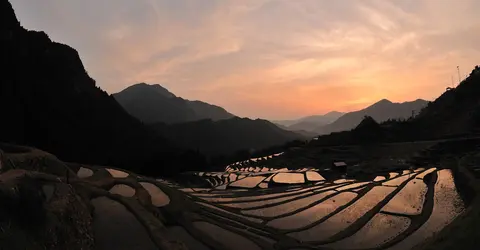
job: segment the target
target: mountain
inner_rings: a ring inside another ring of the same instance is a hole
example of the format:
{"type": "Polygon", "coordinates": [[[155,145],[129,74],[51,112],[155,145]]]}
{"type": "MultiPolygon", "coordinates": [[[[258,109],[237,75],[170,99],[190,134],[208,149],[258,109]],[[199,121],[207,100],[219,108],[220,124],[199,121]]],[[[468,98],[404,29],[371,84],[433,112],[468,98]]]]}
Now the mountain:
{"type": "Polygon", "coordinates": [[[297,131],[301,130],[308,131],[312,132],[313,131],[317,128],[331,123],[336,120],[344,114],[344,113],[339,112],[335,111],[333,111],[323,115],[318,115],[305,117],[301,119],[297,122],[289,126],[289,129],[293,131],[297,131]]]}
{"type": "Polygon", "coordinates": [[[330,123],[334,121],[345,113],[333,111],[323,115],[316,115],[304,117],[296,120],[283,120],[271,121],[274,123],[286,129],[293,131],[304,131],[311,132],[315,129],[319,127],[330,123]]]}
{"type": "Polygon", "coordinates": [[[344,115],[344,113],[336,111],[332,111],[323,115],[318,115],[303,117],[305,118],[300,119],[300,121],[316,122],[323,123],[330,123],[334,121],[343,115],[344,115]]]}
{"type": "Polygon", "coordinates": [[[187,101],[188,105],[194,112],[196,116],[195,120],[210,119],[215,121],[227,119],[235,117],[234,116],[234,115],[228,112],[223,108],[218,106],[209,104],[201,101],[196,100],[194,101],[187,101]]]}
{"type": "Polygon", "coordinates": [[[296,119],[298,120],[271,120],[271,122],[275,124],[281,126],[279,127],[287,128],[292,125],[299,122],[300,119],[296,119]]]}
{"type": "Polygon", "coordinates": [[[350,130],[356,127],[362,120],[366,116],[370,116],[376,121],[380,123],[390,119],[406,119],[412,116],[412,111],[417,115],[429,102],[421,99],[409,102],[397,103],[384,99],[364,109],[358,111],[346,113],[335,121],[329,124],[316,128],[315,131],[319,134],[327,134],[335,132],[350,130]]]}
{"type": "Polygon", "coordinates": [[[177,143],[197,149],[202,153],[212,156],[217,156],[223,154],[231,154],[240,150],[257,150],[277,145],[283,144],[289,141],[300,139],[305,139],[305,137],[294,132],[282,130],[274,124],[268,121],[259,119],[255,120],[244,118],[234,117],[234,118],[217,121],[205,120],[170,125],[162,123],[152,125],[152,127],[162,135],[177,143]]]}
{"type": "Polygon", "coordinates": [[[287,127],[289,131],[313,131],[314,129],[320,127],[318,126],[326,125],[326,123],[319,123],[306,121],[303,121],[296,123],[287,127]]]}
{"type": "Polygon", "coordinates": [[[113,95],[120,105],[131,115],[148,124],[159,122],[172,123],[177,123],[193,121],[205,119],[220,120],[234,117],[223,108],[200,101],[190,101],[176,96],[163,87],[157,84],[151,85],[144,83],[140,83],[131,86],[113,95]]]}
{"type": "Polygon", "coordinates": [[[298,133],[284,130],[265,120],[253,120],[235,117],[220,107],[199,101],[189,101],[176,96],[160,85],[150,85],[141,83],[129,87],[113,96],[125,109],[131,115],[148,124],[162,136],[184,147],[195,149],[209,156],[229,155],[241,150],[257,150],[285,143],[292,140],[308,138],[298,133]]]}
{"type": "MultiPolygon", "coordinates": [[[[450,88],[434,101],[428,103],[420,112],[416,117],[405,120],[387,120],[377,125],[372,122],[373,117],[365,116],[358,127],[348,131],[336,132],[320,136],[312,144],[318,146],[323,146],[360,144],[376,142],[404,142],[434,140],[440,140],[454,138],[463,138],[478,139],[480,135],[480,102],[478,97],[480,96],[480,69],[477,65],[468,77],[464,80],[455,88],[450,88]]],[[[378,106],[388,105],[388,101],[382,101],[378,106]]],[[[461,148],[461,144],[455,147],[461,148]]]]}
{"type": "Polygon", "coordinates": [[[478,134],[480,130],[480,70],[479,66],[475,66],[468,77],[464,80],[455,88],[449,89],[433,102],[429,103],[425,109],[423,109],[413,122],[419,134],[431,138],[436,138],[448,136],[455,136],[467,134],[478,134]]]}
{"type": "MultiPolygon", "coordinates": [[[[0,0],[0,60],[2,67],[2,75],[0,79],[0,107],[2,107],[0,127],[0,141],[37,147],[59,156],[62,160],[94,164],[111,165],[128,168],[144,173],[155,175],[179,171],[184,167],[201,166],[206,164],[203,157],[192,151],[184,150],[160,136],[127,113],[113,98],[96,86],[95,81],[88,75],[76,50],[66,45],[51,41],[46,33],[23,29],[17,19],[10,3],[6,0],[0,0]]],[[[158,88],[158,92],[168,96],[167,92],[158,88]]]]}

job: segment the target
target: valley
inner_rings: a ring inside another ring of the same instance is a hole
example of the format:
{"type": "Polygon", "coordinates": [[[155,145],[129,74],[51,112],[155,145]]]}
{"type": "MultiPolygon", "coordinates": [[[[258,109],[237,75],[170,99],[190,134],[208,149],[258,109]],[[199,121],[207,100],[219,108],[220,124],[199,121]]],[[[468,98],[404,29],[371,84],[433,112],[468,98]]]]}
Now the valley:
{"type": "MultiPolygon", "coordinates": [[[[395,103],[383,98],[369,106],[348,112],[331,111],[290,120],[271,120],[238,116],[226,108],[202,101],[178,96],[163,86],[125,77],[132,85],[109,95],[87,72],[82,56],[95,54],[79,41],[82,54],[68,45],[53,41],[47,33],[23,28],[9,0],[0,0],[0,48],[2,67],[0,82],[0,214],[0,249],[17,250],[69,249],[124,250],[136,249],[185,250],[274,250],[325,249],[380,250],[477,249],[480,242],[480,106],[480,69],[478,65],[462,79],[457,65],[459,84],[448,88],[432,101],[420,99],[395,103]]],[[[267,72],[286,72],[292,75],[261,86],[253,80],[242,87],[225,81],[231,96],[214,96],[220,86],[217,82],[205,84],[203,95],[230,104],[237,103],[236,111],[256,113],[273,103],[284,113],[305,106],[302,96],[317,90],[331,101],[329,94],[309,83],[297,89],[292,86],[285,95],[294,105],[287,107],[282,100],[256,94],[268,89],[274,97],[278,88],[291,85],[281,80],[292,79],[308,65],[320,72],[330,64],[317,64],[308,59],[294,65],[267,72]]],[[[151,57],[168,61],[149,73],[137,65],[132,70],[154,83],[155,76],[171,77],[176,66],[187,62],[201,68],[203,74],[197,79],[181,71],[180,85],[192,79],[201,80],[225,66],[222,60],[246,52],[239,48],[209,48],[205,58],[219,60],[209,71],[195,49],[193,58],[177,52],[188,47],[186,42],[151,57]],[[174,60],[170,54],[182,59],[174,60]]],[[[371,84],[372,89],[333,87],[333,93],[345,94],[345,104],[331,107],[352,107],[372,98],[354,100],[358,90],[366,95],[384,87],[371,84]]],[[[130,28],[123,26],[110,32],[95,34],[104,39],[122,39],[130,28]]],[[[142,63],[139,51],[128,52],[126,46],[121,51],[142,63]]],[[[236,6],[225,13],[251,10],[252,6],[236,6]]],[[[289,61],[296,56],[295,50],[288,50],[289,61]]],[[[160,21],[159,8],[150,8],[160,21]]],[[[112,79],[124,73],[116,68],[112,79]]],[[[197,89],[189,91],[182,85],[183,93],[196,93],[197,89]]],[[[161,39],[176,35],[169,30],[161,39]]],[[[111,59],[110,63],[116,67],[121,60],[111,59]]],[[[233,78],[218,78],[234,80],[242,74],[236,72],[233,78]]],[[[161,47],[162,43],[155,40],[148,42],[161,47]]],[[[246,46],[257,53],[263,49],[246,46]]],[[[199,32],[203,38],[212,34],[199,32]]],[[[386,88],[385,94],[397,91],[386,88]]],[[[177,23],[171,27],[184,27],[177,23]]]]}

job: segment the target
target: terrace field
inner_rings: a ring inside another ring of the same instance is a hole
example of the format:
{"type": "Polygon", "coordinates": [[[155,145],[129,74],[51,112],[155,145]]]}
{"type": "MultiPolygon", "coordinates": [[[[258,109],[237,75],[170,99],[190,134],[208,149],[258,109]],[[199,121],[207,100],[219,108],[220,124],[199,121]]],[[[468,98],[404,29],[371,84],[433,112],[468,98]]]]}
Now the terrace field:
{"type": "MultiPolygon", "coordinates": [[[[2,145],[2,195],[21,200],[20,194],[7,192],[9,185],[39,189],[41,204],[33,204],[21,211],[38,210],[38,205],[48,217],[62,218],[61,214],[67,214],[78,221],[71,223],[56,224],[51,222],[39,223],[38,232],[52,230],[79,231],[78,222],[86,225],[81,231],[82,239],[91,239],[83,243],[98,249],[132,249],[136,247],[143,249],[380,249],[442,248],[451,244],[449,239],[458,239],[463,227],[477,227],[470,220],[478,218],[476,210],[478,183],[478,139],[389,144],[366,147],[351,146],[347,147],[299,148],[273,155],[230,164],[221,172],[188,172],[171,179],[159,179],[143,176],[122,169],[60,162],[53,155],[34,149],[9,145],[2,145]],[[349,166],[346,174],[336,170],[331,163],[340,160],[347,162],[349,166]],[[73,210],[63,202],[67,197],[76,197],[66,204],[77,204],[73,210]]],[[[28,238],[32,233],[23,229],[18,208],[6,210],[13,215],[0,220],[0,227],[15,227],[8,239],[28,238]]],[[[19,249],[36,245],[49,246],[56,240],[45,237],[38,241],[4,241],[0,244],[12,244],[19,249]]],[[[73,241],[76,234],[69,234],[73,241]]]]}

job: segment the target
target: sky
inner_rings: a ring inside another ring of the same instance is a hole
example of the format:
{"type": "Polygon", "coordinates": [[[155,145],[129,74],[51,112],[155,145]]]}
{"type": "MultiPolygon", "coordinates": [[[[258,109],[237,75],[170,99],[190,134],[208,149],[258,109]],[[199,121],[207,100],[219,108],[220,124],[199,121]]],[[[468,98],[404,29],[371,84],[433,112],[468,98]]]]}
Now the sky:
{"type": "Polygon", "coordinates": [[[100,87],[111,94],[139,82],[162,85],[178,96],[193,100],[200,100],[221,106],[240,117],[275,119],[286,119],[326,113],[333,110],[346,112],[360,109],[385,98],[395,102],[411,101],[420,98],[432,101],[454,83],[458,83],[457,66],[463,79],[480,61],[480,19],[478,15],[480,0],[238,0],[41,0],[10,0],[22,25],[29,29],[45,31],[52,40],[70,45],[78,51],[87,71],[100,87]]]}

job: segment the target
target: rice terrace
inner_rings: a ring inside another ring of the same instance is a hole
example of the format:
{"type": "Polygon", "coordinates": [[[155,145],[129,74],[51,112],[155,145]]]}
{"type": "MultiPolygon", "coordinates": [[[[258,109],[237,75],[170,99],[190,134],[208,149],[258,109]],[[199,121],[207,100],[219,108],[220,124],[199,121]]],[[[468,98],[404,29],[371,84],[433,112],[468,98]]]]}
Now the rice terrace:
{"type": "Polygon", "coordinates": [[[475,165],[480,139],[438,141],[378,145],[366,152],[364,147],[339,147],[302,149],[310,151],[323,151],[323,158],[342,157],[350,164],[345,173],[328,164],[323,168],[269,168],[270,163],[274,166],[292,164],[289,153],[297,160],[307,153],[295,150],[235,163],[226,167],[224,172],[187,172],[174,179],[155,179],[139,175],[125,170],[59,162],[52,155],[33,149],[3,145],[2,178],[6,183],[22,174],[39,181],[48,203],[55,204],[67,187],[61,182],[68,181],[81,196],[80,202],[94,208],[94,214],[92,219],[93,235],[97,249],[131,249],[138,245],[143,249],[167,249],[173,245],[179,249],[265,249],[408,249],[421,246],[427,241],[438,239],[442,230],[447,230],[464,217],[476,198],[478,170],[475,165]],[[362,171],[360,164],[378,164],[367,172],[362,171]],[[55,177],[54,173],[64,175],[66,170],[67,177],[55,177]],[[383,160],[376,152],[384,154],[383,160]],[[34,172],[45,169],[45,173],[34,172]],[[435,162],[425,163],[435,158],[435,162]],[[48,164],[49,168],[44,168],[43,164],[48,164]]]}
{"type": "Polygon", "coordinates": [[[480,46],[480,0],[349,0],[345,1],[313,0],[131,0],[67,1],[0,0],[0,219],[0,250],[410,250],[480,250],[480,46]]]}

